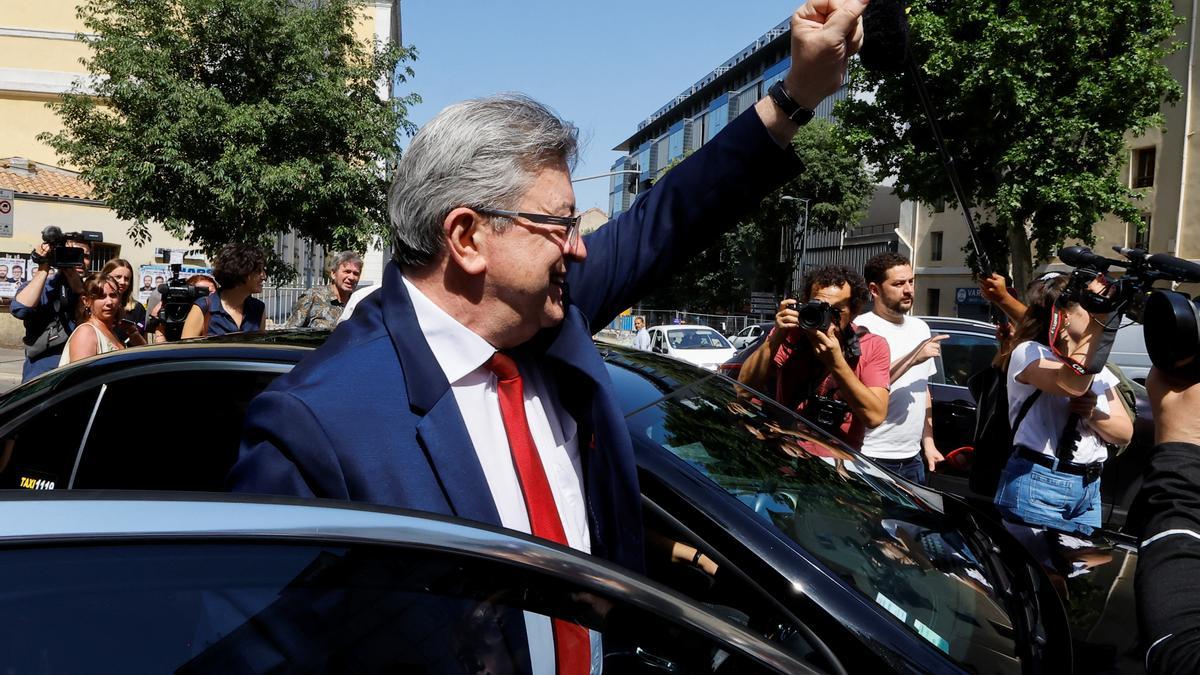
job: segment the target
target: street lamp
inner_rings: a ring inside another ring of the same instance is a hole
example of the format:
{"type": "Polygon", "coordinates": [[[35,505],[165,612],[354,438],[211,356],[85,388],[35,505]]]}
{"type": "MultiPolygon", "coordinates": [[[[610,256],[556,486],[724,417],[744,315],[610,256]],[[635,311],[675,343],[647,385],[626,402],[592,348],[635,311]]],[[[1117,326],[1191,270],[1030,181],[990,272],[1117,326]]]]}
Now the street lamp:
{"type": "MultiPolygon", "coordinates": [[[[781,200],[786,201],[803,202],[803,213],[798,217],[796,230],[801,230],[801,247],[799,273],[800,281],[802,283],[805,275],[807,244],[807,234],[809,219],[809,210],[810,198],[802,198],[784,195],[781,200]]],[[[792,250],[795,249],[794,242],[792,250]]]]}

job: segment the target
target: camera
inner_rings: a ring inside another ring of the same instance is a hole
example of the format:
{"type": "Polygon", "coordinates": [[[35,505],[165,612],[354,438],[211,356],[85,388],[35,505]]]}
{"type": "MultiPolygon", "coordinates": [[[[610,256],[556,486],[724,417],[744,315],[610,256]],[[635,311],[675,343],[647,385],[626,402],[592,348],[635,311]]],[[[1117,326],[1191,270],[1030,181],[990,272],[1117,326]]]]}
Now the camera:
{"type": "Polygon", "coordinates": [[[799,324],[801,328],[822,332],[826,331],[840,312],[832,307],[828,303],[818,300],[810,300],[799,308],[799,324]]]}
{"type": "Polygon", "coordinates": [[[1151,286],[1158,280],[1200,283],[1200,264],[1165,254],[1151,254],[1144,250],[1113,246],[1113,250],[1122,255],[1124,259],[1107,258],[1096,254],[1086,247],[1074,246],[1059,251],[1060,260],[1074,268],[1065,291],[1060,297],[1060,303],[1079,303],[1088,313],[1126,316],[1143,325],[1147,352],[1154,366],[1164,371],[1176,373],[1191,382],[1200,382],[1200,305],[1187,294],[1151,286]],[[1089,284],[1100,275],[1104,275],[1113,267],[1122,269],[1125,274],[1114,280],[1105,276],[1108,286],[1102,294],[1089,289],[1089,284]]]}
{"type": "Polygon", "coordinates": [[[51,225],[44,228],[41,234],[43,242],[52,246],[47,256],[40,256],[35,253],[31,258],[37,263],[47,262],[50,266],[61,269],[75,268],[80,269],[84,267],[85,249],[66,245],[68,241],[87,242],[104,240],[102,233],[89,231],[64,233],[59,227],[51,225]]]}
{"type": "Polygon", "coordinates": [[[821,395],[815,394],[810,396],[803,410],[803,416],[827,432],[834,433],[838,431],[845,420],[846,415],[850,412],[850,407],[846,402],[821,395]]]}
{"type": "Polygon", "coordinates": [[[165,283],[160,285],[157,289],[161,297],[161,306],[158,317],[158,323],[163,326],[167,341],[175,341],[181,339],[183,327],[192,306],[196,300],[209,294],[209,288],[189,285],[184,281],[179,279],[181,264],[171,264],[172,277],[165,283]]]}

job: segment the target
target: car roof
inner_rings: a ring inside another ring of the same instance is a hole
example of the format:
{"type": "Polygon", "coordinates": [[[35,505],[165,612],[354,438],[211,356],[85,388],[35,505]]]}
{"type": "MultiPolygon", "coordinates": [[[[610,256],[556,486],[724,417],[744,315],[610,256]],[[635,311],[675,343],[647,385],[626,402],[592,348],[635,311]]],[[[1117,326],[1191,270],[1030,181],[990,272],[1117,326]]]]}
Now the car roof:
{"type": "Polygon", "coordinates": [[[664,330],[689,329],[700,329],[717,330],[710,326],[695,324],[661,324],[650,328],[660,328],[664,330]]]}

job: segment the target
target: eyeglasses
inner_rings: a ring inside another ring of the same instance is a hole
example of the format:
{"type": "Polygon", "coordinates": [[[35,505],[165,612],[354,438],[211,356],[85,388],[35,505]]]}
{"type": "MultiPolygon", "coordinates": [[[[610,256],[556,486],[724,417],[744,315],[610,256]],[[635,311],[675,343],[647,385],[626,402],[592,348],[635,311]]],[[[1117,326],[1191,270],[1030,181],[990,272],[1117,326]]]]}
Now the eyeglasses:
{"type": "Polygon", "coordinates": [[[580,236],[580,227],[582,216],[557,216],[546,214],[523,212],[486,208],[473,208],[476,212],[487,215],[508,218],[522,225],[518,219],[523,219],[535,224],[562,227],[566,228],[565,233],[566,249],[569,253],[575,251],[578,245],[580,236]]]}

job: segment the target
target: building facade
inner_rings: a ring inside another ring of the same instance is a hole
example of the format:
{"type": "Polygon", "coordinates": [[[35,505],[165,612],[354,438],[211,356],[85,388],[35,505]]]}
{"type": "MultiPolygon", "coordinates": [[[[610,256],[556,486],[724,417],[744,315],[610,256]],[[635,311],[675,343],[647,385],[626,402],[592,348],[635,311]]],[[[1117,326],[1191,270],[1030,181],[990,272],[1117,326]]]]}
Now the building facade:
{"type": "MultiPolygon", "coordinates": [[[[77,79],[86,82],[87,74],[79,61],[89,56],[87,45],[76,36],[85,29],[76,15],[78,0],[45,0],[41,2],[6,2],[0,16],[0,121],[5,132],[0,135],[0,159],[0,182],[0,190],[13,190],[11,233],[0,226],[0,252],[28,252],[40,242],[43,225],[58,225],[65,231],[84,230],[101,233],[103,240],[94,264],[98,267],[105,257],[125,257],[135,266],[163,261],[161,254],[172,249],[189,249],[189,245],[151,223],[151,242],[139,246],[126,236],[130,225],[94,197],[90,187],[78,179],[78,173],[36,136],[43,132],[59,132],[64,125],[46,105],[72,89],[77,79]]],[[[400,0],[372,0],[355,24],[355,35],[365,42],[400,39],[400,0]]],[[[275,247],[303,274],[321,279],[325,253],[318,247],[283,236],[275,247]]],[[[381,280],[383,262],[390,256],[383,245],[366,254],[366,279],[381,280]]],[[[391,96],[391,78],[383,78],[378,84],[381,95],[391,96]]],[[[0,316],[0,335],[11,333],[4,325],[12,319],[0,316]]]]}
{"type": "MultiPolygon", "coordinates": [[[[1145,228],[1130,226],[1111,215],[1095,224],[1095,251],[1110,255],[1112,246],[1140,247],[1197,261],[1200,257],[1200,140],[1195,134],[1200,105],[1200,70],[1197,66],[1199,0],[1174,0],[1176,14],[1185,18],[1176,35],[1187,47],[1167,57],[1166,66],[1184,88],[1180,102],[1163,108],[1165,127],[1128,138],[1122,180],[1139,194],[1145,228]]],[[[913,309],[918,314],[987,318],[987,308],[966,264],[967,232],[962,212],[899,200],[887,185],[879,185],[865,218],[845,232],[801,232],[799,240],[805,254],[795,273],[799,277],[805,269],[828,264],[843,264],[858,269],[875,253],[897,251],[913,260],[918,289],[913,309]]],[[[735,115],[755,103],[772,83],[786,75],[788,63],[788,24],[785,20],[639,123],[637,131],[614,149],[626,153],[613,164],[612,171],[637,170],[636,181],[618,175],[610,178],[609,211],[614,214],[629,208],[636,194],[672,164],[708,140],[735,115]]],[[[821,104],[817,115],[831,116],[833,104],[847,95],[845,88],[821,104]]],[[[1063,268],[1056,259],[1038,267],[1063,268]]],[[[1183,287],[1195,295],[1200,289],[1183,287]]]]}

